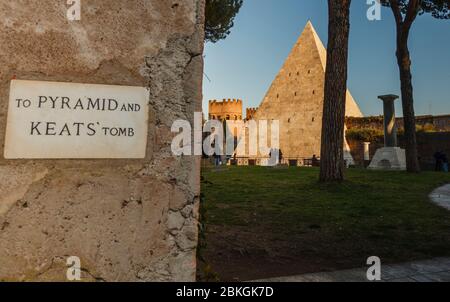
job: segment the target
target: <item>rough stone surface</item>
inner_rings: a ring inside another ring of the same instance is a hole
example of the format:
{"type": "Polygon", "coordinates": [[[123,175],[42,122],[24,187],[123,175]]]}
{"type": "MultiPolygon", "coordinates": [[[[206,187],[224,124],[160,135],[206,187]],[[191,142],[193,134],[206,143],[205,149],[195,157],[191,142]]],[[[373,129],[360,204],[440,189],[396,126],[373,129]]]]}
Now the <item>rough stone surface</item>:
{"type": "MultiPolygon", "coordinates": [[[[254,116],[254,120],[280,120],[280,147],[284,158],[310,158],[314,155],[320,155],[323,104],[326,61],[326,50],[311,23],[309,21],[303,32],[274,81],[254,116]]],[[[346,116],[362,117],[362,113],[351,94],[347,91],[346,116]]]]}
{"type": "Polygon", "coordinates": [[[30,1],[3,0],[0,7],[0,155],[3,150],[10,79],[16,79],[138,86],[150,87],[150,106],[147,154],[144,160],[11,160],[0,159],[0,280],[39,281],[66,281],[66,261],[69,256],[78,256],[81,260],[83,281],[195,281],[195,263],[199,193],[199,159],[193,157],[173,158],[170,148],[173,133],[169,130],[175,119],[193,120],[194,111],[201,111],[201,103],[204,0],[177,1],[173,0],[98,0],[82,1],[81,21],[67,21],[66,16],[66,1],[52,0],[30,1]]]}

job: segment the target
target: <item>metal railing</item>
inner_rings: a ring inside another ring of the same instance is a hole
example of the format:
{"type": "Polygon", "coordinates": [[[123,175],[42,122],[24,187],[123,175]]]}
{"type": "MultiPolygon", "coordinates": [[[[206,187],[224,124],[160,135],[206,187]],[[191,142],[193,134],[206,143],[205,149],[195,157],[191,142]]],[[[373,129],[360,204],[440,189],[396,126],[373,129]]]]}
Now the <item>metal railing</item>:
{"type": "MultiPolygon", "coordinates": [[[[227,157],[223,156],[221,161],[223,165],[240,166],[264,166],[268,164],[270,157],[227,157]]],[[[316,167],[320,166],[320,158],[292,157],[283,158],[279,161],[281,165],[293,166],[308,167],[316,167]]],[[[215,161],[214,156],[209,158],[202,158],[202,167],[213,166],[215,161]]]]}

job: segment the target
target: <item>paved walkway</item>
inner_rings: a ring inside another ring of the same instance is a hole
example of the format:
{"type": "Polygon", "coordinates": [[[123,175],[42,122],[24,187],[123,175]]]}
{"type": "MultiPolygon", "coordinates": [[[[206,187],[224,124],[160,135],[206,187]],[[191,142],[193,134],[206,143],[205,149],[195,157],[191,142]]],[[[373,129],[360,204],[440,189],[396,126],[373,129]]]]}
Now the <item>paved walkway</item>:
{"type": "Polygon", "coordinates": [[[430,194],[430,200],[434,202],[440,206],[450,210],[450,184],[441,187],[437,189],[430,194]]]}
{"type": "MultiPolygon", "coordinates": [[[[381,270],[381,274],[382,282],[450,282],[450,258],[437,258],[432,260],[419,261],[393,265],[382,265],[381,270]]],[[[258,280],[258,282],[368,282],[367,275],[367,268],[354,269],[330,272],[316,273],[288,277],[284,277],[262,280],[258,280]]]]}

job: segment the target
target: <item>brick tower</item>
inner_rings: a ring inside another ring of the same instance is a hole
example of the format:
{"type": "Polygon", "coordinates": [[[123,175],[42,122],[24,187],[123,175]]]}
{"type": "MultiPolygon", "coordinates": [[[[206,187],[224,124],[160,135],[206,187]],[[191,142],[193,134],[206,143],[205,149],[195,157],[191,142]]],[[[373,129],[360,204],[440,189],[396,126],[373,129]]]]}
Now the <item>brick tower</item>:
{"type": "Polygon", "coordinates": [[[243,104],[242,100],[238,99],[224,99],[221,101],[213,100],[209,101],[209,120],[220,120],[222,121],[227,120],[242,120],[243,104]]]}

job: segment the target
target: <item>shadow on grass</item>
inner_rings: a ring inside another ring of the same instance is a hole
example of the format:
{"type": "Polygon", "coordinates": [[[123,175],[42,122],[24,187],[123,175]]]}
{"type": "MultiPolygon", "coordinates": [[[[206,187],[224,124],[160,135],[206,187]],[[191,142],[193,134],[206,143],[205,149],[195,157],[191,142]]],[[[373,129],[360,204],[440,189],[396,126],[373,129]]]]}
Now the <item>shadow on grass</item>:
{"type": "Polygon", "coordinates": [[[202,206],[206,212],[204,260],[221,280],[247,280],[364,266],[367,258],[374,255],[379,256],[386,263],[405,261],[450,255],[450,213],[429,202],[428,195],[433,189],[450,181],[449,174],[426,172],[415,175],[402,172],[369,171],[361,169],[349,169],[346,173],[346,181],[340,184],[322,184],[318,182],[318,168],[304,168],[276,169],[260,167],[233,167],[219,173],[212,171],[203,171],[202,192],[204,198],[202,206]]]}

